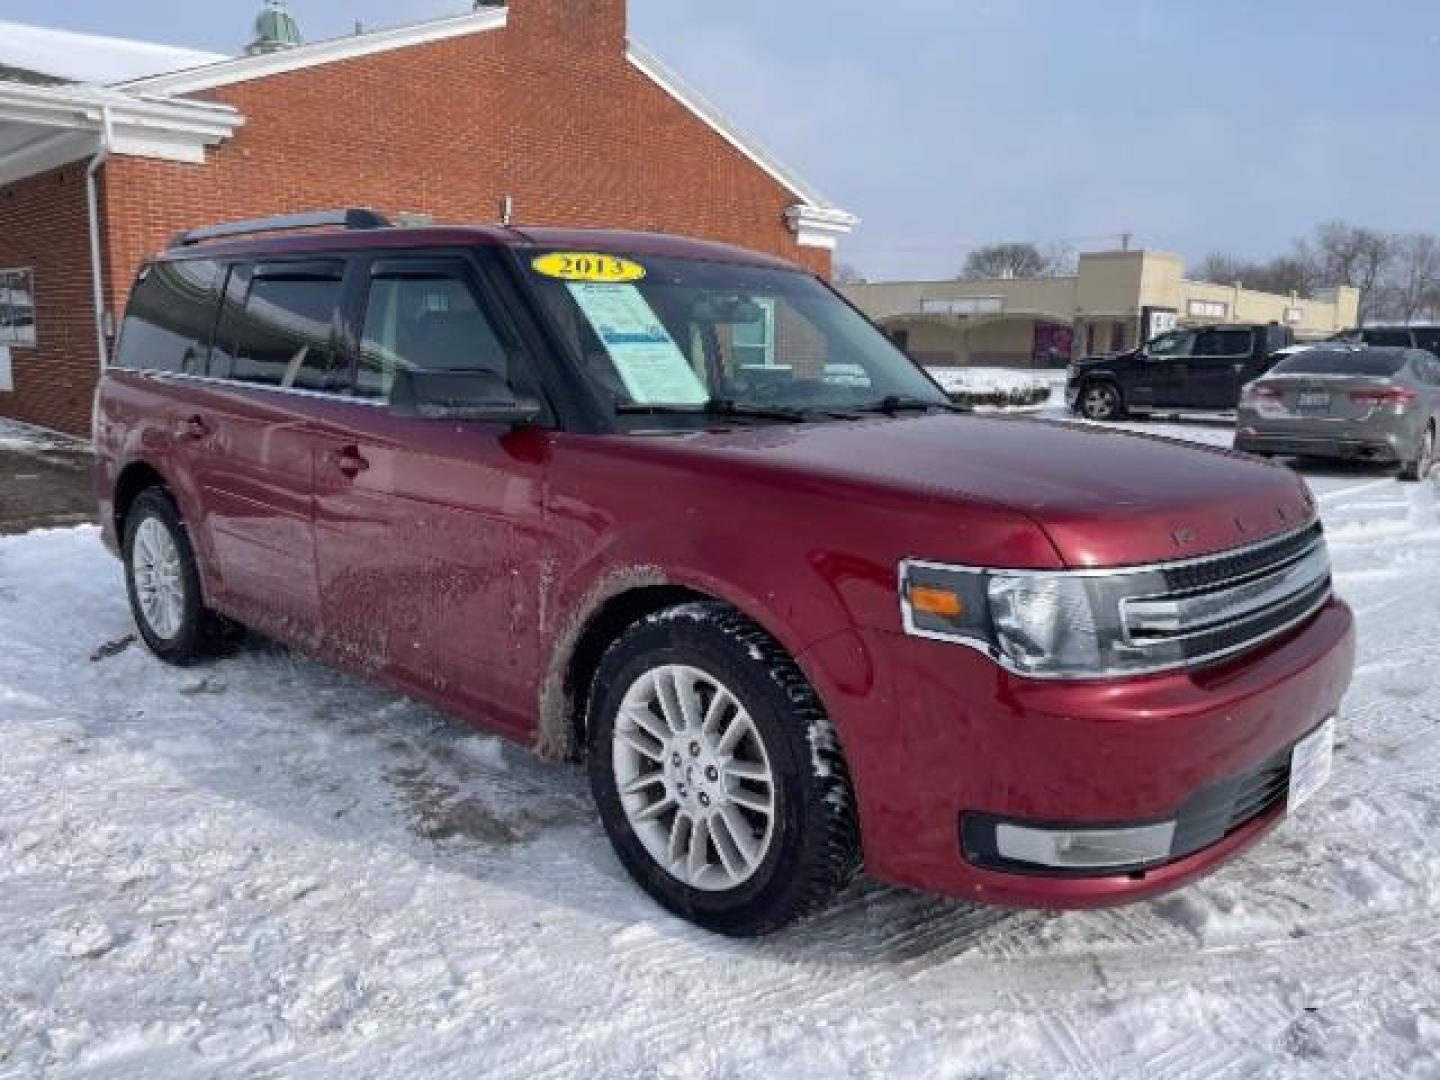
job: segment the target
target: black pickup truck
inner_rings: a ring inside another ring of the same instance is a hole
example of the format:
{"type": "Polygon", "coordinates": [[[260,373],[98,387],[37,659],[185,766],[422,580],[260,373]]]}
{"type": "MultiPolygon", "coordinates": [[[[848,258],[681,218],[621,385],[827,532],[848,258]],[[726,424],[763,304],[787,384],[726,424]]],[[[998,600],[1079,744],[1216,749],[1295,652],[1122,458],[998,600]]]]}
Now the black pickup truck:
{"type": "Polygon", "coordinates": [[[1294,344],[1293,332],[1287,327],[1273,324],[1232,324],[1179,329],[1159,335],[1137,350],[1108,356],[1088,357],[1071,364],[1067,373],[1066,400],[1071,409],[1087,419],[1098,421],[1119,420],[1127,415],[1154,412],[1227,412],[1237,408],[1242,386],[1266,373],[1277,361],[1276,352],[1294,344]]]}

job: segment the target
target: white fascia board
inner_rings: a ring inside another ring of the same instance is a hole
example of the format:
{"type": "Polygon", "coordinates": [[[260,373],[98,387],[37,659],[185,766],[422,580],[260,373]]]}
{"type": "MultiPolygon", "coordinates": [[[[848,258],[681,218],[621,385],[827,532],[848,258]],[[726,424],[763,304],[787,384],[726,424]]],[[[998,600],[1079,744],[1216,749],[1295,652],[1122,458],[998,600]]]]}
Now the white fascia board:
{"type": "Polygon", "coordinates": [[[807,183],[733,123],[712,103],[639,43],[632,40],[627,42],[627,60],[783,187],[798,198],[805,209],[838,213],[850,219],[852,228],[857,220],[839,209],[821,193],[807,183]]]}
{"type": "Polygon", "coordinates": [[[93,154],[98,149],[108,116],[113,139],[109,149],[117,154],[191,163],[204,162],[206,148],[228,139],[243,122],[242,114],[230,107],[207,102],[154,99],[91,86],[35,86],[0,83],[0,124],[13,123],[36,129],[37,136],[0,156],[0,182],[8,183],[93,154]]]}
{"type": "Polygon", "coordinates": [[[375,54],[505,28],[508,20],[508,8],[491,8],[468,14],[326,40],[266,54],[244,56],[182,71],[116,84],[121,89],[151,94],[186,95],[220,87],[375,54]]]}
{"type": "Polygon", "coordinates": [[[0,187],[79,161],[92,157],[99,147],[99,134],[86,131],[54,129],[41,136],[0,156],[0,187]]]}
{"type": "Polygon", "coordinates": [[[849,234],[860,221],[856,216],[845,211],[832,208],[819,208],[807,205],[796,205],[785,212],[786,220],[801,246],[834,251],[841,237],[849,234]]]}

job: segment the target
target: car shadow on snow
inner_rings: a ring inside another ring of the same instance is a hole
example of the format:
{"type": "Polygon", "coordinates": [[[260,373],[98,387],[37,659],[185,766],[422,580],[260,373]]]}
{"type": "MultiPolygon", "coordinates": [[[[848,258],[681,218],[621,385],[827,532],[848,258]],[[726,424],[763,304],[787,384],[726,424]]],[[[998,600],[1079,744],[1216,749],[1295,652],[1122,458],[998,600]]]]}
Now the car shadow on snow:
{"type": "MultiPolygon", "coordinates": [[[[251,634],[234,644],[228,656],[170,677],[174,698],[165,711],[185,716],[185,726],[211,746],[207,753],[195,754],[192,740],[161,735],[149,747],[198,785],[333,843],[391,848],[448,873],[462,873],[532,898],[536,911],[559,906],[580,915],[601,935],[643,925],[647,933],[694,946],[797,963],[932,966],[962,954],[1001,925],[1046,917],[937,899],[862,880],[851,886],[828,908],[798,926],[762,941],[727,941],[662,912],[634,885],[615,857],[600,827],[581,767],[546,761],[420,704],[251,634]]],[[[132,662],[160,663],[136,648],[132,662]]]]}

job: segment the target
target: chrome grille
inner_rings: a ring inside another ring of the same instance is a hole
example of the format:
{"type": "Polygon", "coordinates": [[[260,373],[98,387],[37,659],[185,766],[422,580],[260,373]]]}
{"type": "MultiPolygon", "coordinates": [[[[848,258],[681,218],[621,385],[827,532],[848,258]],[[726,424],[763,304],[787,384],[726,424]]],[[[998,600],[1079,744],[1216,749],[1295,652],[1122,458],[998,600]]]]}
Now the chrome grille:
{"type": "Polygon", "coordinates": [[[1319,524],[1245,551],[1167,567],[1163,573],[1167,589],[1163,594],[1125,598],[1119,605],[1126,646],[1140,652],[1177,651],[1191,664],[1217,659],[1253,646],[1279,634],[1313,614],[1329,600],[1332,590],[1330,560],[1319,524]]]}

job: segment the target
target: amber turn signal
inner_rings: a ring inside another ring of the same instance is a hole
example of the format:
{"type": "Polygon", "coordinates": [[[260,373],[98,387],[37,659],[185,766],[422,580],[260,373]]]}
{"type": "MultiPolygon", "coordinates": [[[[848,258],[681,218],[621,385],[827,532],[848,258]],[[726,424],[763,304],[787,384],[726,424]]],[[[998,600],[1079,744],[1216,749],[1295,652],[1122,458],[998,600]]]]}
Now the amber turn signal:
{"type": "Polygon", "coordinates": [[[961,599],[955,592],[940,588],[912,585],[909,591],[909,601],[913,611],[949,618],[957,618],[964,613],[964,605],[961,599]]]}

